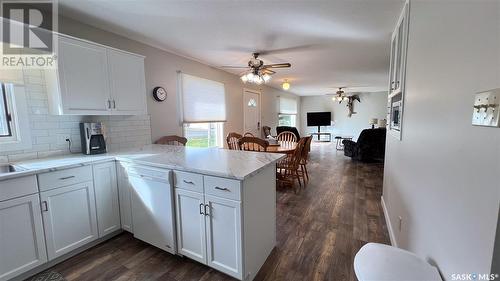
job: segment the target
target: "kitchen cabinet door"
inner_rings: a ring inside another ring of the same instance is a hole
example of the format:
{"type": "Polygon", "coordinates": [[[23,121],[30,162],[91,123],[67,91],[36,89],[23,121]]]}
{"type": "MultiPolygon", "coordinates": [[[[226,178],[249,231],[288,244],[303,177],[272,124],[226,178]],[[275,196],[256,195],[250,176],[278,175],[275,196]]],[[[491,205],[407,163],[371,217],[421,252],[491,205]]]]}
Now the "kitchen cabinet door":
{"type": "Polygon", "coordinates": [[[175,254],[175,242],[174,227],[172,190],[168,180],[156,179],[152,177],[141,175],[130,174],[129,179],[132,189],[131,199],[132,207],[132,219],[134,223],[134,237],[144,241],[159,248],[169,252],[175,254]]]}
{"type": "Polygon", "coordinates": [[[86,42],[66,37],[59,37],[59,67],[58,71],[59,77],[59,90],[61,91],[63,112],[65,114],[78,114],[97,115],[101,114],[106,115],[110,109],[110,91],[106,48],[86,42]]]}
{"type": "Polygon", "coordinates": [[[123,164],[118,162],[117,170],[118,178],[119,203],[120,208],[120,212],[121,226],[123,230],[133,233],[133,229],[131,203],[131,187],[129,182],[129,178],[125,167],[123,164]]]}
{"type": "Polygon", "coordinates": [[[205,225],[204,205],[203,194],[182,189],[176,187],[175,191],[175,195],[177,226],[177,243],[179,255],[180,254],[202,263],[206,264],[206,248],[205,225]]]}
{"type": "Polygon", "coordinates": [[[107,50],[110,74],[112,114],[127,115],[140,115],[146,113],[146,95],[144,69],[144,58],[139,56],[111,49],[107,50]]]}
{"type": "Polygon", "coordinates": [[[91,181],[54,189],[40,193],[45,234],[46,235],[47,249],[49,260],[56,258],[82,246],[94,240],[98,237],[94,191],[93,183],[91,181]]]}
{"type": "Polygon", "coordinates": [[[241,243],[242,239],[241,228],[241,202],[230,200],[208,195],[205,195],[206,213],[206,227],[207,249],[207,265],[241,280],[242,276],[242,247],[241,243]]]}
{"type": "Polygon", "coordinates": [[[94,185],[96,202],[97,220],[99,236],[100,238],[121,228],[120,221],[120,214],[118,192],[116,171],[115,162],[113,161],[104,163],[93,165],[94,185]]]}
{"type": "Polygon", "coordinates": [[[36,267],[46,262],[47,258],[40,206],[39,194],[35,194],[5,201],[0,203],[0,280],[7,280],[36,267]]]}

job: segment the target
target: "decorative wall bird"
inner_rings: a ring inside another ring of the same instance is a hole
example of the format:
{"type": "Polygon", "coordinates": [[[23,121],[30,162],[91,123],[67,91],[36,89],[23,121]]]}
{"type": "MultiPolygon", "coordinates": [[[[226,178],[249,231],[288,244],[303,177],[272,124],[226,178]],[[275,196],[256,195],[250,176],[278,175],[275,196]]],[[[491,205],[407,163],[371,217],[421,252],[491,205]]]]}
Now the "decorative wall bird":
{"type": "Polygon", "coordinates": [[[356,101],[361,102],[360,97],[357,95],[350,95],[352,96],[347,96],[338,103],[340,104],[343,100],[347,100],[348,116],[349,117],[353,116],[352,115],[357,113],[358,112],[354,112],[354,101],[356,101]]]}

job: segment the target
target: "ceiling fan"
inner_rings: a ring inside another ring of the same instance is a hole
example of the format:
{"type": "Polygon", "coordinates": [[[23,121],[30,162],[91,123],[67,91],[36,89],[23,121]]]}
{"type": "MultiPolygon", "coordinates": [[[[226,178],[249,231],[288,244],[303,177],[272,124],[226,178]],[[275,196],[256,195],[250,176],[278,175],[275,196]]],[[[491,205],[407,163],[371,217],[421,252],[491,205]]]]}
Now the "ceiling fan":
{"type": "Polygon", "coordinates": [[[335,94],[326,94],[329,96],[333,96],[332,99],[332,100],[336,101],[335,100],[339,101],[339,103],[346,99],[347,97],[343,88],[346,88],[344,87],[339,87],[335,94]]]}
{"type": "Polygon", "coordinates": [[[271,79],[271,75],[277,73],[271,69],[286,68],[292,67],[290,63],[265,64],[262,60],[258,58],[260,54],[256,52],[252,54],[252,58],[248,62],[248,66],[221,66],[221,68],[225,68],[240,69],[238,68],[246,69],[240,77],[245,84],[247,82],[259,84],[266,83],[271,79]]]}

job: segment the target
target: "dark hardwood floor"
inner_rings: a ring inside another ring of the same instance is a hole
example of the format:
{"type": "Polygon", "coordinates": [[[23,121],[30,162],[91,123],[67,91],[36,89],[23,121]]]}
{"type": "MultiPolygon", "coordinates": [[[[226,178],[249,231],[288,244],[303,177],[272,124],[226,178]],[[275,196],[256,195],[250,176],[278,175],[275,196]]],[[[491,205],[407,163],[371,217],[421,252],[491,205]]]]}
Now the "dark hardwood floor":
{"type": "MultiPolygon", "coordinates": [[[[354,254],[367,242],[390,243],[380,202],[382,187],[383,166],[379,164],[366,164],[354,162],[343,156],[342,151],[337,152],[333,143],[313,144],[309,166],[310,180],[307,188],[296,194],[291,190],[278,189],[277,200],[277,246],[259,272],[255,280],[356,280],[353,269],[354,254]]],[[[96,246],[50,269],[60,273],[68,280],[234,280],[226,275],[189,259],[171,255],[136,239],[127,232],[96,246]]]]}

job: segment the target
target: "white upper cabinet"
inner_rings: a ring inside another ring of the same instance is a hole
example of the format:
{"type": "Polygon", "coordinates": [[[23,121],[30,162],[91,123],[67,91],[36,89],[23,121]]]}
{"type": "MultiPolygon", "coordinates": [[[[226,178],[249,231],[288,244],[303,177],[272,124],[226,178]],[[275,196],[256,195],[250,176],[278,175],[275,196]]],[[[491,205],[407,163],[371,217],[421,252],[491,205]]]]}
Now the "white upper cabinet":
{"type": "Polygon", "coordinates": [[[145,94],[144,58],[119,51],[111,49],[107,49],[110,79],[111,93],[112,108],[115,114],[134,115],[145,114],[146,105],[145,94]]]}
{"type": "Polygon", "coordinates": [[[18,275],[36,267],[46,262],[47,258],[40,207],[40,203],[38,194],[35,194],[0,202],[0,280],[8,280],[18,275]]]}
{"type": "Polygon", "coordinates": [[[57,70],[47,70],[45,75],[49,100],[49,106],[51,114],[64,115],[138,115],[146,113],[146,102],[144,68],[144,57],[102,45],[60,34],[58,42],[59,51],[58,66],[57,70]]]}
{"type": "Polygon", "coordinates": [[[404,90],[405,77],[406,61],[407,46],[408,34],[408,16],[409,6],[408,1],[404,7],[391,38],[390,75],[390,94],[394,95],[400,93],[404,90]]]}
{"type": "Polygon", "coordinates": [[[108,70],[106,62],[106,49],[103,47],[76,40],[71,38],[59,37],[59,77],[63,111],[73,113],[82,113],[107,114],[110,92],[108,70]]]}
{"type": "Polygon", "coordinates": [[[115,162],[112,161],[93,165],[94,182],[96,205],[99,237],[102,237],[120,229],[121,228],[120,221],[120,213],[118,191],[115,162]]]}

